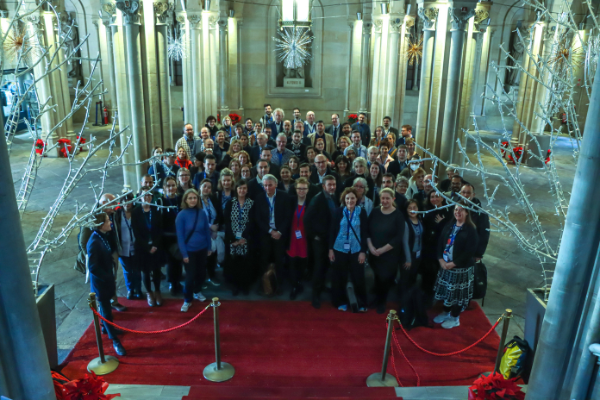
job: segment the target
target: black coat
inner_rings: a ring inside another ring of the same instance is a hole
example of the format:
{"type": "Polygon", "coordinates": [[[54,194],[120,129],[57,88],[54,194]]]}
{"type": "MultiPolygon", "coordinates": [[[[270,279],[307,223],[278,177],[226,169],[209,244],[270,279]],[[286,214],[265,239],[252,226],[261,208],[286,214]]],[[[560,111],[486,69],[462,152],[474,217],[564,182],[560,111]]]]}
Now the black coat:
{"type": "MultiPolygon", "coordinates": [[[[306,204],[308,205],[314,197],[320,193],[323,187],[319,184],[313,184],[309,182],[309,189],[306,198],[306,204]]],[[[294,186],[289,189],[288,193],[290,196],[297,197],[297,193],[295,187],[296,186],[294,186]]]]}
{"type": "Polygon", "coordinates": [[[149,253],[152,247],[160,247],[160,244],[162,236],[162,216],[159,210],[155,207],[150,206],[150,222],[151,226],[149,231],[143,209],[141,205],[137,205],[132,211],[131,218],[132,229],[135,237],[134,246],[136,253],[143,252],[149,253]]]}
{"type": "MultiPolygon", "coordinates": [[[[338,235],[340,229],[342,218],[345,218],[343,212],[346,207],[338,207],[334,213],[330,224],[329,245],[329,249],[333,249],[333,246],[338,235]]],[[[361,247],[360,252],[366,253],[368,249],[367,239],[369,235],[368,228],[368,217],[367,213],[365,209],[361,207],[360,220],[360,242],[361,247]]],[[[351,229],[350,234],[354,235],[351,229]]]]}
{"type": "Polygon", "coordinates": [[[388,165],[386,172],[391,174],[395,177],[393,178],[396,179],[398,174],[400,174],[401,171],[407,167],[407,163],[405,162],[400,163],[398,160],[392,160],[388,165]]]}
{"type": "MultiPolygon", "coordinates": [[[[236,232],[233,232],[232,228],[231,219],[231,215],[233,203],[238,201],[234,198],[226,204],[224,212],[224,222],[226,226],[225,233],[225,241],[228,245],[238,240],[236,237],[236,232]]],[[[242,233],[242,238],[246,239],[249,243],[254,240],[253,233],[256,227],[255,221],[255,217],[256,203],[250,209],[248,217],[249,221],[245,229],[242,233]]]]}
{"type": "MultiPolygon", "coordinates": [[[[454,241],[453,256],[453,261],[457,268],[467,268],[473,266],[475,262],[474,258],[478,243],[478,237],[476,228],[469,224],[465,223],[457,234],[454,241]]],[[[442,259],[444,250],[453,228],[456,221],[452,220],[447,223],[444,228],[438,242],[437,255],[437,260],[442,259]]]]}
{"type": "MultiPolygon", "coordinates": [[[[307,238],[313,239],[313,238],[318,237],[322,240],[328,242],[329,238],[329,231],[333,214],[330,210],[325,194],[322,192],[316,195],[310,202],[305,212],[304,221],[307,238]]],[[[339,205],[337,198],[334,194],[332,198],[337,209],[339,205]]]]}
{"type": "MultiPolygon", "coordinates": [[[[280,167],[275,164],[271,162],[269,162],[269,174],[275,176],[278,180],[282,179],[280,177],[280,167]]],[[[254,165],[251,170],[252,176],[257,176],[257,165],[254,165]]]]}
{"type": "Polygon", "coordinates": [[[437,210],[433,210],[425,214],[423,218],[424,231],[423,244],[423,254],[424,258],[434,259],[437,260],[437,248],[439,241],[439,239],[446,224],[453,219],[449,207],[437,210]],[[435,221],[437,216],[444,217],[439,223],[435,221]]]}
{"type": "MultiPolygon", "coordinates": [[[[312,184],[316,184],[320,185],[321,183],[319,180],[319,176],[317,171],[315,168],[311,173],[309,180],[312,184]]],[[[335,172],[329,167],[327,167],[327,171],[325,175],[329,175],[333,176],[336,180],[336,183],[339,184],[340,179],[338,174],[335,172]]]]}
{"type": "MultiPolygon", "coordinates": [[[[209,198],[212,203],[212,204],[215,209],[217,214],[213,223],[219,225],[223,223],[224,221],[224,215],[221,203],[220,201],[215,194],[212,194],[209,198]]],[[[204,207],[204,203],[199,199],[200,203],[200,207],[202,208],[204,207]]]]}
{"type": "MultiPolygon", "coordinates": [[[[289,234],[291,223],[291,205],[290,207],[291,197],[285,192],[280,190],[276,190],[274,214],[275,216],[275,224],[276,230],[282,234],[282,239],[286,239],[289,234]]],[[[260,234],[263,235],[269,235],[270,225],[270,205],[266,194],[263,190],[263,194],[256,196],[255,200],[255,222],[260,234]]]]}
{"type": "Polygon", "coordinates": [[[113,269],[113,264],[112,251],[104,244],[109,242],[106,234],[102,234],[98,230],[94,230],[91,235],[87,243],[86,249],[88,257],[88,267],[90,274],[90,281],[91,291],[96,293],[97,298],[99,301],[111,299],[115,294],[116,290],[113,269]]]}
{"type": "MultiPolygon", "coordinates": [[[[361,175],[360,177],[364,178],[366,179],[369,190],[368,189],[367,197],[373,200],[374,188],[375,185],[373,179],[369,176],[366,177],[361,175]]],[[[360,176],[353,172],[350,177],[346,179],[343,183],[341,190],[338,192],[342,192],[344,188],[352,187],[355,179],[360,176]]]]}
{"type": "Polygon", "coordinates": [[[249,199],[255,200],[258,195],[262,193],[264,193],[264,189],[262,185],[262,181],[257,177],[254,177],[248,181],[248,193],[247,195],[249,199]]]}
{"type": "Polygon", "coordinates": [[[301,142],[299,146],[295,149],[294,150],[292,142],[288,142],[286,146],[286,148],[294,152],[295,156],[299,158],[301,162],[305,161],[306,144],[305,146],[305,144],[301,142]]]}
{"type": "MultiPolygon", "coordinates": [[[[484,255],[488,245],[489,241],[490,233],[489,229],[490,229],[489,215],[483,212],[470,211],[470,215],[472,221],[476,227],[477,232],[478,236],[478,245],[475,253],[475,257],[482,258],[484,255]]],[[[474,197],[471,201],[480,207],[481,207],[481,202],[478,198],[474,197]]],[[[455,207],[451,207],[449,210],[450,216],[453,217],[455,207]]],[[[451,197],[457,201],[459,200],[458,196],[454,197],[455,196],[451,197]]]]}

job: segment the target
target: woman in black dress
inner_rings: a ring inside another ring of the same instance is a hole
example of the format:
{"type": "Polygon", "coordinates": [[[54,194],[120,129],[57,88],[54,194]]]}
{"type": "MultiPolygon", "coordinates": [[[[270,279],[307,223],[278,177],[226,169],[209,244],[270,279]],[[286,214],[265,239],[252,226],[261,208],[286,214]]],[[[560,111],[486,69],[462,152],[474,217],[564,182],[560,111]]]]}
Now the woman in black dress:
{"type": "Polygon", "coordinates": [[[405,219],[402,213],[396,209],[394,201],[394,192],[388,188],[384,188],[379,194],[381,205],[372,211],[368,218],[369,230],[369,236],[367,240],[370,254],[369,260],[375,274],[375,288],[376,298],[375,302],[378,314],[384,313],[388,293],[393,284],[399,265],[404,265],[405,255],[409,250],[407,238],[404,234],[404,230],[397,228],[405,226],[405,219]]]}
{"type": "Polygon", "coordinates": [[[247,198],[248,186],[246,180],[243,179],[236,182],[235,194],[238,196],[227,203],[224,214],[225,218],[226,232],[225,239],[227,252],[225,266],[225,274],[227,278],[233,285],[233,296],[238,295],[240,291],[245,295],[248,295],[250,286],[254,275],[253,263],[249,251],[249,240],[252,236],[252,232],[254,217],[254,203],[252,199],[247,198]]]}
{"type": "Polygon", "coordinates": [[[462,201],[456,204],[454,211],[454,219],[445,226],[440,237],[437,254],[440,268],[434,290],[436,300],[442,300],[444,305],[444,312],[434,318],[434,323],[441,323],[443,328],[450,329],[460,325],[459,317],[460,313],[466,310],[473,295],[473,285],[475,260],[474,258],[478,242],[478,235],[475,227],[471,220],[470,213],[465,202],[462,201]]]}
{"type": "Polygon", "coordinates": [[[406,201],[405,206],[407,220],[405,224],[405,234],[408,238],[410,254],[407,254],[405,263],[401,269],[400,278],[401,297],[408,292],[408,289],[415,284],[423,251],[422,247],[424,230],[421,215],[417,213],[420,211],[419,204],[415,199],[406,201]]]}
{"type": "Polygon", "coordinates": [[[448,207],[442,208],[446,206],[446,200],[437,192],[433,189],[427,196],[425,204],[425,210],[429,212],[424,215],[423,220],[424,229],[423,248],[423,257],[419,272],[422,276],[422,287],[425,293],[432,297],[434,286],[440,266],[437,257],[437,245],[443,229],[447,222],[452,219],[451,212],[448,207]]]}
{"type": "Polygon", "coordinates": [[[163,183],[163,190],[164,196],[157,200],[158,205],[165,206],[160,208],[162,223],[162,234],[161,241],[164,255],[167,265],[167,279],[169,283],[169,291],[173,296],[182,290],[181,282],[182,274],[181,253],[180,255],[177,242],[176,225],[176,218],[179,211],[182,199],[177,193],[177,180],[173,177],[167,177],[163,183]]]}
{"type": "Polygon", "coordinates": [[[141,188],[142,192],[142,204],[135,207],[132,213],[132,227],[135,238],[135,250],[139,260],[142,271],[142,280],[147,292],[147,300],[150,307],[163,305],[163,301],[160,290],[161,274],[161,268],[158,250],[160,245],[162,228],[162,222],[160,212],[156,207],[152,205],[152,199],[153,195],[149,187],[145,186],[141,188]],[[152,289],[152,283],[154,283],[154,292],[152,289]]]}

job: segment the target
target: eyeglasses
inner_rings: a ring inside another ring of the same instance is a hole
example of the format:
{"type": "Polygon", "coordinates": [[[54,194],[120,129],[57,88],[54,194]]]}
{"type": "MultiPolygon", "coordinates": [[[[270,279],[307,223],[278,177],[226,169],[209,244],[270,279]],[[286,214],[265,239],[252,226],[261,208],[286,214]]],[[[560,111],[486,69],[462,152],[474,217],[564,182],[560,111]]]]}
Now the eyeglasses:
{"type": "Polygon", "coordinates": [[[309,189],[307,188],[296,188],[296,191],[306,191],[309,189]]]}

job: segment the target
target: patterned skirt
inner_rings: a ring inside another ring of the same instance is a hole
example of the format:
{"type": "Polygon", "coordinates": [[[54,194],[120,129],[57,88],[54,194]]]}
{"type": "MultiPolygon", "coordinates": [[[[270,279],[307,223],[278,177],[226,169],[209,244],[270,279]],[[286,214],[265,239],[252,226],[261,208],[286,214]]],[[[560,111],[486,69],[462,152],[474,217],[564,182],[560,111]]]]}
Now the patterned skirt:
{"type": "Polygon", "coordinates": [[[443,301],[444,306],[449,307],[457,305],[461,307],[461,312],[465,311],[473,295],[474,281],[474,266],[466,268],[455,268],[448,270],[440,269],[438,273],[434,289],[435,295],[435,299],[443,301]]]}

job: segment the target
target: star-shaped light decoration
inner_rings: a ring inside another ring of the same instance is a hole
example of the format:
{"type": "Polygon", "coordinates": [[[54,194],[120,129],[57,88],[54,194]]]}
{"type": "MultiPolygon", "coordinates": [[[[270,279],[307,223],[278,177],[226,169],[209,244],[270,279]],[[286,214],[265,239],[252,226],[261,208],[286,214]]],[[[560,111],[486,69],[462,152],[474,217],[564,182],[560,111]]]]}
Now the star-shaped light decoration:
{"type": "Polygon", "coordinates": [[[305,65],[311,56],[309,49],[309,47],[314,37],[310,35],[309,30],[300,28],[292,27],[294,28],[284,28],[279,34],[279,38],[272,38],[276,41],[275,51],[278,52],[278,57],[279,61],[282,61],[285,68],[296,69],[305,65]]]}
{"type": "Polygon", "coordinates": [[[167,39],[168,39],[167,53],[169,59],[173,59],[176,61],[180,61],[184,58],[187,58],[185,42],[185,36],[182,30],[176,38],[169,28],[168,31],[168,35],[167,39]]]}
{"type": "Polygon", "coordinates": [[[22,26],[15,24],[6,37],[4,44],[4,51],[7,59],[15,61],[22,55],[25,55],[24,61],[30,61],[35,59],[41,54],[41,50],[30,37],[24,26],[22,26]]]}
{"type": "Polygon", "coordinates": [[[419,63],[422,57],[423,43],[423,38],[421,35],[417,40],[409,39],[409,42],[406,54],[408,59],[409,65],[413,65],[415,62],[419,63]]]}
{"type": "Polygon", "coordinates": [[[562,73],[569,67],[576,68],[582,65],[583,61],[583,50],[581,45],[573,45],[569,37],[562,35],[563,37],[559,38],[556,51],[548,62],[557,72],[562,73]]]}
{"type": "Polygon", "coordinates": [[[585,70],[587,78],[590,86],[592,85],[598,63],[598,57],[600,53],[600,35],[596,34],[591,34],[588,43],[587,50],[585,56],[585,70]]]}

